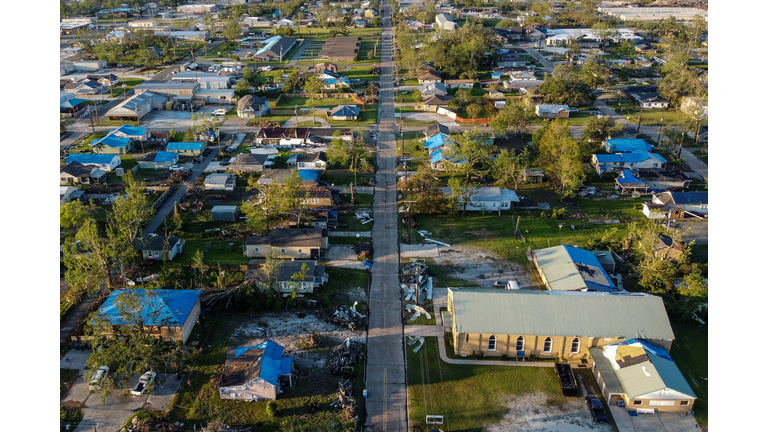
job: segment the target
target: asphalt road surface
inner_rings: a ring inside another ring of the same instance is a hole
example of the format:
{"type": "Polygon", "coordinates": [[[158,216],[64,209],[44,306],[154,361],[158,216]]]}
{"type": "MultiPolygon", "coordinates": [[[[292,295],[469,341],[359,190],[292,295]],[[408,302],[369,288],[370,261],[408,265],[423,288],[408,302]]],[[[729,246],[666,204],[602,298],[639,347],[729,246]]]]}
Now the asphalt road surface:
{"type": "Polygon", "coordinates": [[[391,6],[388,0],[383,5],[383,33],[387,36],[382,45],[382,63],[377,154],[378,162],[374,200],[374,226],[372,230],[372,241],[375,249],[372,271],[369,306],[369,324],[367,350],[366,384],[368,395],[365,403],[367,415],[365,431],[408,431],[402,311],[403,307],[400,298],[398,279],[399,261],[398,236],[394,115],[393,70],[391,35],[391,6]]]}

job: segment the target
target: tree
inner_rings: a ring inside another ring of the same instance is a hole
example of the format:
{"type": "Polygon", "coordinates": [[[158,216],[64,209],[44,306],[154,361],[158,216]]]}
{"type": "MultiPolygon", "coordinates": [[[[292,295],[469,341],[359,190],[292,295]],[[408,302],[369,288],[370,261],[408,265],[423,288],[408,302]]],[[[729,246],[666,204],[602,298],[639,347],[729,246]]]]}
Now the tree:
{"type": "Polygon", "coordinates": [[[606,139],[621,135],[624,131],[624,126],[615,122],[610,116],[604,116],[602,117],[589,117],[584,127],[581,137],[582,142],[589,143],[601,143],[606,139]]]}
{"type": "Polygon", "coordinates": [[[472,100],[472,95],[470,89],[460,88],[456,91],[455,97],[460,102],[465,105],[470,103],[472,100]]]}
{"type": "Polygon", "coordinates": [[[143,64],[148,68],[154,67],[158,63],[159,58],[155,51],[145,48],[143,48],[136,51],[135,56],[136,62],[143,64]]]}
{"type": "Polygon", "coordinates": [[[141,183],[135,180],[131,172],[126,172],[124,178],[126,184],[125,195],[117,199],[112,207],[112,211],[107,214],[107,218],[108,226],[115,231],[131,245],[135,245],[136,241],[141,235],[141,229],[146,222],[148,222],[152,214],[151,206],[145,193],[145,186],[141,183]]]}
{"type": "Polygon", "coordinates": [[[250,90],[248,81],[244,78],[237,81],[234,87],[235,92],[238,97],[242,97],[248,94],[250,94],[250,90]]]}
{"type": "Polygon", "coordinates": [[[420,90],[418,89],[414,89],[412,92],[413,97],[415,102],[418,104],[422,103],[423,100],[423,96],[420,90]]]}
{"type": "Polygon", "coordinates": [[[79,200],[75,200],[60,207],[60,235],[62,239],[68,238],[74,236],[83,225],[84,222],[93,214],[94,210],[92,205],[85,205],[79,200]]]}
{"type": "Polygon", "coordinates": [[[528,164],[528,149],[526,148],[520,156],[503,148],[492,163],[491,172],[495,181],[494,185],[499,187],[506,188],[512,185],[514,189],[518,189],[518,181],[521,171],[527,168],[528,164]]]}
{"type": "Polygon", "coordinates": [[[237,20],[237,18],[233,18],[226,23],[224,30],[224,35],[227,39],[227,40],[231,42],[236,40],[240,38],[241,34],[240,26],[237,20]]]}
{"type": "MultiPolygon", "coordinates": [[[[590,104],[594,102],[595,98],[587,84],[574,76],[564,77],[554,73],[552,74],[545,74],[545,79],[539,88],[540,93],[545,96],[545,102],[549,104],[560,104],[571,105],[590,104]]],[[[557,73],[560,64],[554,69],[557,73]]]]}
{"type": "Polygon", "coordinates": [[[82,292],[90,294],[97,292],[103,284],[110,290],[112,286],[112,270],[115,260],[115,251],[110,242],[100,236],[96,221],[89,216],[83,220],[81,225],[74,237],[65,239],[63,246],[64,257],[63,262],[66,268],[65,279],[71,289],[76,292],[82,292]]]}
{"type": "Polygon", "coordinates": [[[356,187],[356,174],[363,166],[361,162],[369,153],[362,131],[358,129],[353,133],[354,137],[352,141],[348,141],[336,138],[332,141],[331,146],[327,153],[328,161],[335,166],[349,166],[350,171],[355,174],[354,183],[356,187]]]}
{"type": "Polygon", "coordinates": [[[519,25],[516,20],[514,20],[510,18],[503,18],[494,26],[497,28],[506,28],[519,27],[519,25]]]}
{"type": "Polygon", "coordinates": [[[477,118],[482,114],[483,108],[482,106],[476,103],[472,103],[466,107],[466,111],[470,118],[477,118]]]}
{"type": "Polygon", "coordinates": [[[323,81],[318,77],[313,75],[304,80],[304,89],[307,93],[311,95],[312,110],[313,116],[313,125],[315,121],[315,94],[323,92],[323,81]]]}
{"type": "Polygon", "coordinates": [[[547,175],[552,178],[560,190],[561,199],[572,195],[582,184],[585,177],[578,144],[570,135],[568,123],[557,119],[545,131],[538,144],[539,156],[537,162],[544,170],[547,175]]]}
{"type": "Polygon", "coordinates": [[[672,105],[679,107],[681,100],[684,96],[688,96],[700,94],[704,94],[704,88],[695,72],[689,70],[688,66],[689,56],[685,54],[675,54],[661,69],[663,77],[658,82],[658,92],[664,97],[670,100],[672,105]]]}
{"type": "Polygon", "coordinates": [[[671,238],[673,243],[682,244],[681,234],[679,230],[672,229],[668,230],[652,223],[646,223],[637,228],[632,239],[632,254],[634,261],[634,269],[638,275],[638,284],[650,293],[668,293],[672,291],[679,266],[688,262],[690,255],[690,242],[685,246],[677,258],[677,263],[673,262],[666,253],[660,253],[656,246],[660,241],[660,235],[665,235],[671,238]]]}
{"type": "Polygon", "coordinates": [[[466,209],[471,200],[471,197],[475,195],[479,190],[479,185],[459,177],[451,177],[448,182],[448,186],[451,188],[452,194],[452,198],[454,199],[456,204],[461,203],[462,207],[462,215],[466,215],[466,209]]]}
{"type": "Polygon", "coordinates": [[[254,84],[253,80],[257,77],[256,76],[253,71],[248,65],[244,66],[242,70],[243,77],[250,85],[254,84]]]}
{"type": "Polygon", "coordinates": [[[606,83],[609,72],[608,68],[604,65],[598,63],[591,59],[589,59],[581,66],[579,74],[583,82],[589,83],[590,88],[594,89],[606,83]]]}
{"type": "Polygon", "coordinates": [[[477,175],[482,177],[487,171],[491,158],[493,147],[489,142],[489,134],[476,129],[464,132],[453,139],[454,143],[451,147],[446,148],[443,153],[449,158],[455,158],[463,162],[456,164],[451,164],[451,171],[461,173],[468,181],[471,175],[477,175]]]}
{"type": "Polygon", "coordinates": [[[307,204],[310,197],[310,192],[304,188],[303,181],[299,174],[299,170],[294,168],[280,191],[279,203],[278,207],[282,213],[288,213],[292,211],[297,211],[298,225],[300,225],[303,211],[307,204]]]}
{"type": "Polygon", "coordinates": [[[302,283],[305,281],[309,268],[306,263],[302,263],[300,270],[296,273],[291,276],[291,287],[293,291],[293,298],[296,298],[302,283]]]}
{"type": "Polygon", "coordinates": [[[446,213],[449,207],[450,200],[439,188],[439,179],[436,177],[432,168],[426,165],[420,165],[415,174],[409,175],[405,184],[401,189],[408,199],[407,208],[414,213],[421,214],[435,214],[446,213]]]}
{"type": "Polygon", "coordinates": [[[204,266],[204,253],[202,249],[198,249],[195,253],[192,258],[192,264],[191,266],[193,270],[197,270],[199,273],[199,279],[198,281],[201,288],[203,284],[204,266]]]}

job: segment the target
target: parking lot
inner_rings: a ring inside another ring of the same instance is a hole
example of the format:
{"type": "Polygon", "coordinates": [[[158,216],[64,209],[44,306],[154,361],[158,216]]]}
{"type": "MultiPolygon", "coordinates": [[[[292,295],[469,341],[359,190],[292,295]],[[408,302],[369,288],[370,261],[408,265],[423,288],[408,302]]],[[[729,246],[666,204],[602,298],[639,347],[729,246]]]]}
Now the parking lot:
{"type": "MultiPolygon", "coordinates": [[[[174,111],[160,110],[154,110],[142,118],[142,125],[151,129],[165,130],[171,128],[178,130],[192,126],[191,118],[193,113],[188,110],[184,111],[172,110],[174,111]]],[[[194,108],[194,115],[198,115],[202,114],[209,115],[215,110],[220,108],[224,108],[228,111],[234,106],[230,105],[212,104],[194,108]]]]}

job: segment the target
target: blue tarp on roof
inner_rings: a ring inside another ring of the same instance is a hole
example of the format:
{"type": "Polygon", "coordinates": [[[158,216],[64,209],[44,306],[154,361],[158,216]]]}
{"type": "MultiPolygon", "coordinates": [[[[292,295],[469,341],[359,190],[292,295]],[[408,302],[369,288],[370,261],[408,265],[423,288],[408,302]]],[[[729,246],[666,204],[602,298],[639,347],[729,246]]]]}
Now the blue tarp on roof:
{"type": "Polygon", "coordinates": [[[662,347],[646,341],[642,339],[634,339],[634,338],[610,344],[611,345],[621,346],[624,345],[629,345],[635,343],[641,344],[646,351],[651,353],[659,357],[664,358],[668,360],[672,360],[667,351],[662,347]]]}
{"type": "Polygon", "coordinates": [[[114,133],[119,132],[129,136],[143,136],[146,132],[146,127],[135,127],[125,124],[110,133],[114,133]]]}
{"type": "Polygon", "coordinates": [[[435,135],[424,141],[423,146],[427,148],[431,151],[436,149],[447,144],[453,144],[453,140],[447,135],[440,133],[435,135]]]}
{"type": "Polygon", "coordinates": [[[316,170],[299,170],[299,174],[302,180],[312,180],[316,182],[318,181],[320,176],[320,172],[316,170]]]}
{"type": "Polygon", "coordinates": [[[178,157],[178,154],[177,154],[173,152],[162,151],[158,151],[157,154],[154,159],[154,162],[171,162],[178,157]]]}
{"type": "Polygon", "coordinates": [[[100,309],[100,313],[108,318],[112,324],[119,325],[133,324],[123,319],[117,305],[118,294],[126,292],[136,295],[142,307],[140,314],[144,317],[143,325],[165,325],[182,326],[192,311],[201,293],[201,290],[187,290],[163,289],[151,290],[148,295],[146,289],[132,289],[128,290],[116,290],[109,296],[100,309]]]}
{"type": "Polygon", "coordinates": [[[622,185],[628,185],[632,183],[637,183],[648,186],[644,182],[638,179],[634,176],[630,170],[624,170],[621,174],[617,179],[618,183],[622,185]]]}
{"type": "Polygon", "coordinates": [[[118,148],[123,148],[127,147],[130,142],[131,138],[122,137],[118,137],[110,134],[104,137],[99,140],[93,140],[91,146],[104,145],[109,147],[118,148]]]}
{"type": "Polygon", "coordinates": [[[166,150],[202,150],[204,143],[200,142],[172,142],[167,144],[166,150]]]}
{"type": "Polygon", "coordinates": [[[119,157],[117,155],[107,154],[71,154],[66,158],[65,163],[69,163],[74,161],[83,164],[110,164],[115,157],[119,157]]]}
{"type": "Polygon", "coordinates": [[[270,38],[269,38],[262,42],[263,43],[265,44],[264,47],[260,48],[256,53],[255,55],[259,55],[269,50],[280,40],[282,36],[274,36],[270,38]]]}
{"type": "Polygon", "coordinates": [[[624,162],[624,158],[623,158],[622,154],[596,154],[595,156],[598,163],[619,163],[624,162]]]}
{"type": "Polygon", "coordinates": [[[279,377],[284,373],[282,368],[283,360],[283,347],[270,339],[266,340],[261,364],[260,377],[271,384],[277,386],[279,377]]]}
{"type": "Polygon", "coordinates": [[[297,159],[297,154],[293,154],[288,158],[287,163],[289,164],[293,161],[295,162],[297,159]]]}
{"type": "Polygon", "coordinates": [[[448,158],[443,157],[442,149],[437,150],[437,151],[430,153],[430,162],[433,163],[440,162],[438,161],[443,160],[457,164],[465,163],[465,160],[460,160],[457,155],[453,155],[452,157],[448,158]]]}
{"type": "Polygon", "coordinates": [[[644,151],[649,152],[651,151],[651,147],[645,140],[641,139],[608,139],[606,141],[609,147],[609,151],[618,152],[625,152],[644,151]]]}
{"type": "Polygon", "coordinates": [[[75,107],[86,100],[87,99],[83,99],[73,98],[71,99],[60,103],[60,107],[70,109],[75,107]]]}
{"type": "MultiPolygon", "coordinates": [[[[610,278],[592,251],[582,249],[566,245],[563,246],[573,262],[585,264],[599,268],[604,277],[608,281],[609,287],[615,290],[615,288],[610,278]]],[[[598,291],[609,291],[603,288],[605,285],[600,284],[590,281],[584,281],[587,285],[588,289],[598,291]]]]}

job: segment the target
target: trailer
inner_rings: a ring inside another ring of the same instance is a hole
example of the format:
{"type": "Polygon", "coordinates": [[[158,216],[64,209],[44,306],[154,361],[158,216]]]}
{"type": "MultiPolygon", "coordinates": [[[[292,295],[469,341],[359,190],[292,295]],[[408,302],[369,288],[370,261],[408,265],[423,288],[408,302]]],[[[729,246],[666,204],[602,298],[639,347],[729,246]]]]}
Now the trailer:
{"type": "Polygon", "coordinates": [[[566,396],[577,396],[578,388],[571,368],[569,364],[555,364],[556,368],[563,395],[566,396]]]}

